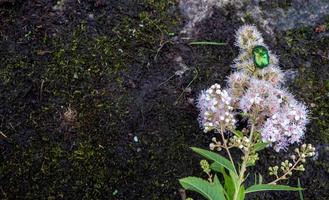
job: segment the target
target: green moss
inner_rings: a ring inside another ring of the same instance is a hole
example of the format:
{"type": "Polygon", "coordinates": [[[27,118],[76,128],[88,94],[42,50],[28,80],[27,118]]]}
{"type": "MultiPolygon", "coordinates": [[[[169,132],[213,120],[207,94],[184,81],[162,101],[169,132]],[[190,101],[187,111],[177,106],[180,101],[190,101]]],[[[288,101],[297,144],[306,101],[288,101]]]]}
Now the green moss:
{"type": "Polygon", "coordinates": [[[272,9],[280,8],[285,9],[289,9],[292,5],[292,0],[279,0],[275,1],[268,1],[260,2],[260,6],[265,9],[271,8],[272,9]]]}
{"type": "Polygon", "coordinates": [[[306,100],[310,108],[311,119],[311,123],[314,123],[314,126],[312,126],[311,133],[314,134],[310,137],[321,143],[329,143],[329,115],[328,111],[329,109],[329,105],[328,90],[325,85],[325,81],[319,80],[317,76],[308,71],[304,71],[303,74],[298,77],[295,82],[298,87],[299,87],[300,91],[301,97],[306,100]]]}
{"type": "Polygon", "coordinates": [[[254,17],[253,19],[252,13],[248,12],[247,12],[244,18],[246,24],[254,24],[255,22],[254,17]]]}
{"type": "MultiPolygon", "coordinates": [[[[281,53],[283,60],[293,60],[295,65],[299,65],[290,67],[297,67],[297,75],[293,85],[294,93],[297,93],[300,98],[305,101],[310,109],[311,121],[310,133],[308,137],[320,143],[329,143],[329,97],[328,93],[329,89],[328,84],[329,79],[326,67],[329,62],[329,60],[323,56],[321,52],[325,52],[329,41],[329,37],[324,37],[316,39],[317,35],[312,28],[300,28],[302,29],[288,31],[285,35],[286,44],[290,47],[289,53],[281,53]]],[[[286,64],[291,65],[291,62],[286,64]]]]}
{"type": "MultiPolygon", "coordinates": [[[[2,189],[0,196],[6,199],[24,198],[35,199],[108,199],[114,194],[125,198],[118,182],[126,182],[122,177],[130,177],[130,181],[137,178],[138,172],[136,168],[142,158],[137,158],[124,152],[130,166],[127,172],[123,171],[120,159],[113,152],[121,153],[122,146],[126,145],[127,140],[121,141],[122,136],[127,134],[128,127],[125,122],[129,114],[129,109],[134,99],[130,89],[125,86],[130,73],[144,69],[152,59],[163,40],[168,39],[178,21],[174,13],[169,16],[167,11],[174,5],[174,1],[163,0],[159,1],[141,1],[141,5],[133,16],[114,13],[119,20],[114,22],[104,30],[96,34],[91,31],[94,27],[79,17],[72,18],[76,27],[57,27],[55,35],[48,35],[37,29],[32,30],[26,37],[16,39],[20,41],[26,41],[28,45],[36,44],[26,55],[17,50],[1,56],[2,65],[0,72],[0,78],[8,98],[2,101],[7,108],[6,112],[12,115],[3,122],[6,126],[1,130],[10,138],[9,153],[4,155],[0,167],[0,173],[8,177],[5,185],[2,189]],[[74,124],[65,124],[63,114],[68,107],[76,110],[77,114],[74,124]]],[[[102,22],[108,15],[101,15],[94,18],[102,22]]],[[[159,196],[156,192],[151,196],[159,196]]],[[[125,152],[130,147],[125,147],[125,152]]],[[[153,186],[148,191],[154,190],[153,186]]]]}

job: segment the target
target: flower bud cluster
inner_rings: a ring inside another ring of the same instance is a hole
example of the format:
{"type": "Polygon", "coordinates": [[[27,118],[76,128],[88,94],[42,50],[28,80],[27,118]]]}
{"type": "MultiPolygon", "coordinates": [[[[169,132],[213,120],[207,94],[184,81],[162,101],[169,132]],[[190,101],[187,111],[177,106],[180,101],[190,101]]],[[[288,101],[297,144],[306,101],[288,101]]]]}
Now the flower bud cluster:
{"type": "Polygon", "coordinates": [[[204,173],[206,173],[208,176],[208,181],[211,182],[212,182],[212,177],[213,177],[211,173],[210,173],[211,171],[210,166],[207,160],[201,160],[200,163],[200,165],[204,173]]]}
{"type": "Polygon", "coordinates": [[[219,140],[218,142],[215,136],[214,138],[213,136],[212,141],[209,145],[210,150],[214,150],[221,151],[223,146],[222,145],[222,144],[219,140]]]}
{"type": "Polygon", "coordinates": [[[269,167],[269,175],[279,176],[278,175],[278,171],[279,167],[277,166],[273,166],[275,167],[269,167]]]}
{"type": "Polygon", "coordinates": [[[231,137],[229,142],[229,146],[233,146],[238,148],[244,151],[248,151],[249,148],[251,144],[251,142],[248,137],[245,136],[241,138],[236,136],[232,136],[234,137],[231,137]]]}
{"type": "Polygon", "coordinates": [[[269,168],[269,175],[273,175],[277,177],[278,179],[279,170],[283,175],[279,178],[282,179],[287,179],[289,175],[290,176],[291,176],[294,170],[303,171],[305,171],[304,164],[302,164],[306,162],[306,158],[311,157],[315,155],[315,149],[311,144],[305,145],[307,144],[304,144],[300,146],[301,147],[294,150],[295,154],[291,156],[292,162],[286,160],[282,162],[281,163],[280,169],[278,166],[270,167],[269,168]]]}
{"type": "Polygon", "coordinates": [[[290,169],[293,165],[292,163],[287,160],[283,161],[285,162],[281,162],[281,166],[280,168],[283,173],[287,173],[287,175],[292,175],[292,171],[290,169]]]}
{"type": "Polygon", "coordinates": [[[297,148],[293,151],[297,154],[290,157],[294,160],[296,160],[298,157],[302,163],[305,163],[306,162],[306,158],[311,157],[313,157],[315,154],[315,147],[314,147],[310,144],[304,144],[299,148],[297,148]]]}
{"type": "Polygon", "coordinates": [[[198,107],[200,110],[199,121],[201,125],[204,129],[204,132],[208,132],[212,130],[228,129],[232,129],[234,126],[236,121],[234,118],[232,104],[231,106],[232,99],[226,90],[221,90],[220,84],[214,84],[207,90],[202,92],[198,99],[198,107]]]}
{"type": "Polygon", "coordinates": [[[255,152],[251,154],[250,154],[248,158],[247,163],[250,165],[255,165],[255,163],[258,159],[259,161],[259,157],[257,152],[256,154],[255,152]]]}
{"type": "Polygon", "coordinates": [[[210,174],[211,169],[210,171],[210,166],[207,160],[201,160],[200,163],[200,165],[203,171],[208,174],[209,172],[210,174]]]}

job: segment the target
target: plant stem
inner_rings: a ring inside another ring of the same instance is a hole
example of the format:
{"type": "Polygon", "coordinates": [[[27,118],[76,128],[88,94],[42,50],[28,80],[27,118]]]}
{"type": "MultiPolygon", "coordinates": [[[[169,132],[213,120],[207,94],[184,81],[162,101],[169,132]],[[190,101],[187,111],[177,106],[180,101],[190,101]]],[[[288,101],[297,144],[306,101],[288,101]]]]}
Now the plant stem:
{"type": "MultiPolygon", "coordinates": [[[[240,169],[239,174],[238,186],[235,191],[233,200],[237,200],[238,199],[238,195],[242,184],[244,180],[244,175],[246,171],[247,165],[247,164],[249,157],[250,149],[249,149],[251,145],[250,145],[247,150],[244,151],[244,157],[243,162],[240,169]]],[[[254,129],[254,124],[253,122],[251,127],[249,139],[251,141],[254,141],[252,140],[254,129]]]]}
{"type": "Polygon", "coordinates": [[[224,147],[226,151],[233,166],[235,166],[234,163],[233,159],[232,158],[231,154],[229,150],[229,147],[227,145],[227,141],[224,136],[224,132],[223,127],[221,127],[221,131],[220,131],[223,142],[223,147],[224,147]]]}

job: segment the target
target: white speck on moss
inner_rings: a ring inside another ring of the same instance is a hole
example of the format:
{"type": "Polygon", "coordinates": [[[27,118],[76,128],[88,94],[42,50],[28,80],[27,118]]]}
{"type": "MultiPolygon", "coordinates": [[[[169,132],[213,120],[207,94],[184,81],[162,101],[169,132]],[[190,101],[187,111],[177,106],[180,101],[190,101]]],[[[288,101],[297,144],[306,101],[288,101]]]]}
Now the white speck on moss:
{"type": "Polygon", "coordinates": [[[133,136],[135,137],[133,139],[135,143],[136,141],[136,144],[139,140],[137,136],[133,136]]]}

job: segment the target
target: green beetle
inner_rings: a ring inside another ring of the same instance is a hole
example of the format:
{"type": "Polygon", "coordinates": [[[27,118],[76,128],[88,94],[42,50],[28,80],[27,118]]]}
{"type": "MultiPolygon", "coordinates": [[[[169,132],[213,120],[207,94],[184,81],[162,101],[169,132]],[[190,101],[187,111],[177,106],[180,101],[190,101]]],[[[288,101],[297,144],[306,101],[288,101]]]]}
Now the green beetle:
{"type": "Polygon", "coordinates": [[[252,51],[253,59],[254,63],[256,67],[262,69],[268,66],[270,62],[269,55],[269,53],[265,46],[258,45],[254,47],[252,51]]]}

